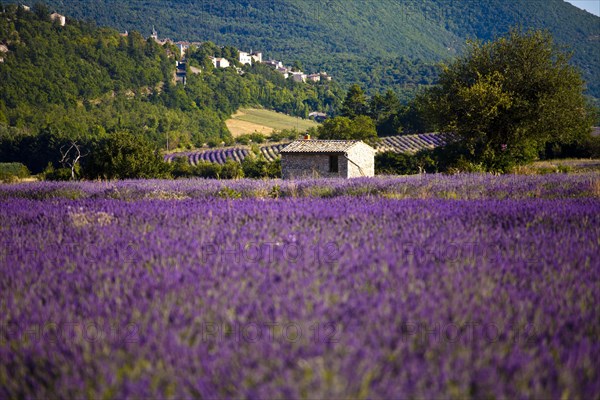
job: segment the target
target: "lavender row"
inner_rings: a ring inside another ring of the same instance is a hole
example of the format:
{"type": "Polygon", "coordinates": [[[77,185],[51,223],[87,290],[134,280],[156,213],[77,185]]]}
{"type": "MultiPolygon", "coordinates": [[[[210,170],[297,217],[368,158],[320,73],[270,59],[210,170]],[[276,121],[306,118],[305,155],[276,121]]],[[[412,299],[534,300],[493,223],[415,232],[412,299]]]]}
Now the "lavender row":
{"type": "MultiPolygon", "coordinates": [[[[401,153],[414,153],[421,150],[430,149],[444,145],[447,141],[452,139],[451,134],[441,133],[427,133],[425,134],[403,135],[390,136],[382,138],[380,142],[375,147],[378,152],[391,151],[401,153]]],[[[228,158],[240,163],[249,154],[248,150],[240,148],[225,148],[223,149],[217,149],[191,152],[172,153],[164,156],[165,161],[170,162],[176,157],[184,157],[189,159],[191,164],[195,164],[201,160],[224,164],[228,158]]],[[[269,161],[273,161],[278,157],[281,150],[287,144],[278,144],[276,145],[269,145],[260,147],[260,152],[269,161]]]]}
{"type": "Polygon", "coordinates": [[[58,198],[78,199],[82,198],[135,200],[147,198],[166,199],[203,198],[218,197],[224,190],[236,192],[240,197],[257,198],[280,197],[317,197],[368,196],[404,199],[425,199],[432,198],[455,199],[519,199],[542,198],[552,199],[580,197],[600,197],[600,179],[598,173],[586,173],[582,174],[558,174],[525,176],[511,175],[464,174],[451,176],[447,175],[432,174],[398,177],[359,178],[350,180],[338,179],[314,179],[293,181],[271,180],[244,180],[226,181],[191,179],[170,181],[152,180],[141,180],[102,182],[45,182],[4,185],[0,186],[0,198],[22,197],[35,199],[58,198]]]}

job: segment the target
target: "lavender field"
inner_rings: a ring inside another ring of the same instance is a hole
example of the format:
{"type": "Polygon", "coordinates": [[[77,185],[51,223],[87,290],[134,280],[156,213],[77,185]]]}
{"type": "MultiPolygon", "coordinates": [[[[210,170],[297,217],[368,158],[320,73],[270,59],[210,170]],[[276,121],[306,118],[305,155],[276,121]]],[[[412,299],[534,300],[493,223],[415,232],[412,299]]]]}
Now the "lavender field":
{"type": "Polygon", "coordinates": [[[0,186],[0,398],[382,398],[600,398],[600,310],[600,184],[598,174],[519,176],[470,175],[309,181],[206,181],[202,180],[59,183],[32,183],[0,186]]]}

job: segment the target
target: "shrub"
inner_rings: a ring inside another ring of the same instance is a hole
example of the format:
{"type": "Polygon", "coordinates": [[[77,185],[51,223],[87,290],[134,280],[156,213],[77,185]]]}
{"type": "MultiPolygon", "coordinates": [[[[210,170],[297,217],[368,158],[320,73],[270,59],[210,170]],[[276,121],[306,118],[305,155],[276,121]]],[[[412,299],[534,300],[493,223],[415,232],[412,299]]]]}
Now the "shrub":
{"type": "Polygon", "coordinates": [[[397,153],[390,151],[389,151],[375,155],[375,170],[376,174],[396,175],[405,175],[419,173],[415,169],[413,159],[415,157],[409,154],[397,153]]]}
{"type": "Polygon", "coordinates": [[[276,199],[281,197],[282,195],[282,191],[280,185],[275,185],[270,189],[269,193],[269,197],[272,198],[276,199]]]}
{"type": "Polygon", "coordinates": [[[217,192],[217,196],[221,198],[232,199],[238,199],[242,197],[242,196],[241,192],[240,192],[228,187],[223,187],[217,192]]]}
{"type": "Polygon", "coordinates": [[[246,134],[238,136],[235,140],[235,142],[242,145],[247,145],[249,144],[251,139],[250,136],[251,135],[246,134]]]}
{"type": "Polygon", "coordinates": [[[70,168],[54,168],[50,162],[47,167],[42,174],[45,180],[54,181],[68,181],[72,179],[71,170],[70,168]]]}
{"type": "Polygon", "coordinates": [[[377,154],[375,158],[375,170],[376,174],[390,174],[405,175],[416,174],[424,172],[437,172],[438,166],[431,150],[423,150],[415,154],[388,152],[377,154]]]}
{"type": "Polygon", "coordinates": [[[190,177],[194,176],[194,170],[193,166],[189,162],[189,161],[186,157],[180,156],[182,157],[177,157],[172,161],[171,166],[171,173],[175,178],[186,177],[190,177]]]}
{"type": "Polygon", "coordinates": [[[0,182],[8,182],[6,183],[14,182],[20,179],[26,178],[30,176],[30,172],[26,166],[21,163],[0,163],[0,182]]]}
{"type": "Polygon", "coordinates": [[[221,145],[221,141],[217,139],[209,139],[207,142],[208,147],[213,148],[217,147],[221,145]]]}
{"type": "Polygon", "coordinates": [[[290,130],[285,130],[285,129],[281,131],[274,130],[271,134],[270,133],[269,140],[273,142],[278,142],[282,141],[287,138],[291,135],[293,130],[294,137],[298,137],[298,133],[296,129],[290,130]]]}
{"type": "Polygon", "coordinates": [[[221,174],[221,167],[219,164],[213,163],[206,161],[200,161],[193,169],[193,175],[198,177],[214,179],[218,179],[221,174]]]}
{"type": "Polygon", "coordinates": [[[220,179],[239,179],[244,177],[244,172],[240,164],[230,159],[226,159],[228,160],[221,166],[221,170],[220,179]]]}
{"type": "Polygon", "coordinates": [[[281,177],[281,162],[279,158],[272,162],[267,161],[262,154],[255,156],[251,154],[243,160],[241,165],[245,177],[252,178],[277,178],[281,177]]]}
{"type": "Polygon", "coordinates": [[[543,152],[541,152],[540,157],[542,159],[571,158],[600,158],[600,136],[595,137],[589,136],[584,139],[572,142],[573,143],[548,142],[543,152]]]}
{"type": "Polygon", "coordinates": [[[255,143],[259,144],[264,142],[266,138],[265,137],[262,133],[256,132],[255,132],[251,134],[250,137],[253,143],[255,143]]]}

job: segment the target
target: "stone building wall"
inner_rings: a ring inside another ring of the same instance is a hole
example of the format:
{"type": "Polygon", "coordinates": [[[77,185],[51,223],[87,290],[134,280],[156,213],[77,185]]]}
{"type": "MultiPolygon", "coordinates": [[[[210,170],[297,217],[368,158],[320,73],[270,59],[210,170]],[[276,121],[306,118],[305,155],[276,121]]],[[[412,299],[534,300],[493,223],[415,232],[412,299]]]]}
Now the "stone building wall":
{"type": "Polygon", "coordinates": [[[365,176],[369,177],[374,176],[375,169],[374,166],[374,162],[375,150],[369,146],[363,143],[359,143],[348,150],[347,155],[351,161],[346,161],[348,164],[348,173],[347,177],[350,178],[365,176]]]}
{"type": "Polygon", "coordinates": [[[287,153],[282,155],[281,159],[282,171],[282,179],[330,177],[348,177],[348,162],[342,154],[338,154],[338,173],[333,173],[329,172],[329,156],[333,154],[323,153],[287,153]]]}

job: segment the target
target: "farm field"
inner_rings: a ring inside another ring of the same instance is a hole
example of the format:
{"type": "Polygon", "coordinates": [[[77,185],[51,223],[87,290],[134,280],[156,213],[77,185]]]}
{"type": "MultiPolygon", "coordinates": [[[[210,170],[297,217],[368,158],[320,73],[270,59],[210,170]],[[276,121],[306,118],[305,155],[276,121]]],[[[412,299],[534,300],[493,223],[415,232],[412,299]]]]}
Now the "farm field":
{"type": "Polygon", "coordinates": [[[193,398],[596,398],[600,392],[600,374],[595,360],[600,359],[600,259],[600,181],[597,173],[519,176],[474,174],[289,181],[273,180],[210,181],[206,180],[32,183],[0,185],[0,359],[0,398],[193,398]]]}
{"type": "Polygon", "coordinates": [[[233,137],[237,137],[244,134],[249,134],[255,131],[267,135],[273,132],[273,130],[296,129],[301,132],[305,131],[309,128],[319,126],[316,122],[309,120],[294,117],[273,111],[269,110],[247,108],[249,109],[241,109],[228,120],[225,122],[233,137]]]}
{"type": "MultiPolygon", "coordinates": [[[[385,137],[375,146],[376,152],[381,152],[390,151],[398,153],[408,153],[412,154],[421,150],[430,149],[444,145],[450,135],[441,133],[426,133],[424,134],[400,135],[385,137]]],[[[200,160],[212,162],[220,164],[224,164],[228,158],[240,163],[249,153],[249,148],[245,147],[231,147],[181,152],[175,152],[167,154],[163,157],[167,161],[171,161],[177,157],[184,157],[188,159],[191,164],[196,165],[200,160]]],[[[279,152],[289,143],[283,143],[264,145],[259,148],[262,155],[269,161],[273,161],[279,156],[279,152]]]]}

